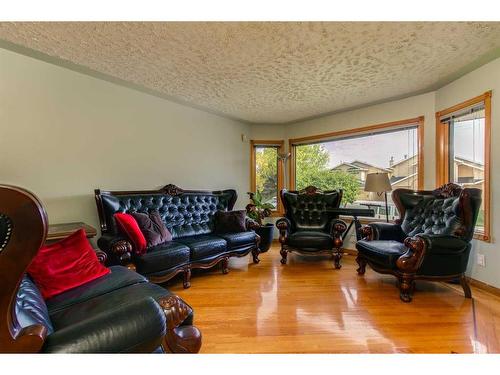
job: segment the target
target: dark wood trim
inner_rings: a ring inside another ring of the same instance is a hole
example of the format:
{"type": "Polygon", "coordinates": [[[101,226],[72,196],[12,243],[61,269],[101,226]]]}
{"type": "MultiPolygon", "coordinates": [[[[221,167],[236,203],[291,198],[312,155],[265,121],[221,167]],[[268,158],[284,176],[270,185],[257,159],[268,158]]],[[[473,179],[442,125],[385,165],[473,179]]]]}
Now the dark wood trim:
{"type": "MultiPolygon", "coordinates": [[[[256,160],[255,147],[261,146],[276,147],[279,153],[285,153],[284,140],[250,140],[250,192],[256,192],[256,160]]],[[[282,215],[283,211],[283,207],[279,199],[279,193],[284,187],[284,174],[283,161],[277,159],[277,209],[272,211],[272,215],[273,217],[282,215]]]]}
{"type": "Polygon", "coordinates": [[[167,330],[162,343],[162,347],[165,352],[178,353],[198,353],[201,347],[202,341],[202,335],[198,328],[190,325],[184,326],[182,324],[185,320],[192,312],[192,308],[188,305],[178,296],[170,295],[171,296],[162,297],[157,301],[163,310],[166,318],[166,325],[167,330]]]}
{"type": "Polygon", "coordinates": [[[32,193],[19,187],[4,185],[0,185],[0,199],[1,203],[0,212],[9,223],[9,232],[8,239],[1,244],[0,251],[0,353],[35,353],[40,351],[47,335],[47,328],[40,324],[35,324],[22,328],[18,321],[14,304],[20,283],[29,265],[38,252],[39,248],[44,244],[47,233],[48,221],[45,210],[40,200],[32,193]]]}
{"type": "Polygon", "coordinates": [[[416,124],[417,128],[418,150],[418,183],[418,189],[423,189],[424,183],[424,116],[419,116],[419,117],[366,126],[361,127],[309,136],[289,139],[289,151],[291,155],[289,166],[289,189],[292,190],[296,189],[295,172],[296,150],[296,146],[324,140],[325,141],[329,141],[335,138],[369,132],[383,131],[389,128],[394,128],[403,127],[406,125],[416,124]]]}
{"type": "Polygon", "coordinates": [[[221,261],[223,265],[222,270],[222,274],[227,274],[229,271],[227,267],[227,262],[230,257],[242,257],[247,255],[251,252],[253,253],[256,247],[258,250],[258,245],[253,246],[242,252],[234,251],[226,252],[215,258],[209,262],[197,261],[187,264],[180,265],[173,269],[169,270],[169,272],[160,276],[151,276],[145,275],[149,281],[158,284],[164,283],[170,280],[180,273],[183,273],[189,276],[184,278],[183,285],[186,289],[190,287],[191,271],[195,269],[208,269],[214,267],[221,261]]]}
{"type": "Polygon", "coordinates": [[[491,194],[490,190],[491,166],[491,103],[492,91],[490,90],[480,95],[448,108],[436,112],[435,116],[436,122],[436,182],[437,186],[447,183],[449,179],[449,125],[440,121],[441,117],[474,105],[484,101],[485,108],[485,134],[484,147],[485,153],[483,202],[484,210],[484,231],[475,230],[474,238],[485,242],[491,242],[491,194]]]}
{"type": "Polygon", "coordinates": [[[50,224],[48,227],[48,231],[46,239],[46,242],[58,240],[63,239],[67,237],[76,231],[80,229],[84,229],[86,234],[87,238],[94,238],[97,234],[97,230],[90,225],[82,222],[68,222],[70,223],[50,224]]]}

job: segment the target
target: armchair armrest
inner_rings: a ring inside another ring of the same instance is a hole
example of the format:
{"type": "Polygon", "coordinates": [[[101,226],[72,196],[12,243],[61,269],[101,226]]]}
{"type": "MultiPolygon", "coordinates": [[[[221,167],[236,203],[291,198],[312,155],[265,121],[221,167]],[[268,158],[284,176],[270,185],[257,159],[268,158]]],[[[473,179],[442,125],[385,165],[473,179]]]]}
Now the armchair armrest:
{"type": "Polygon", "coordinates": [[[343,245],[343,240],[342,236],[347,229],[347,226],[345,222],[339,219],[334,219],[331,224],[331,228],[330,235],[332,236],[334,243],[334,247],[340,249],[343,245]]]}
{"type": "MultiPolygon", "coordinates": [[[[97,242],[99,248],[103,251],[112,259],[116,259],[119,263],[124,265],[130,262],[131,258],[132,248],[132,244],[125,237],[117,235],[109,234],[105,234],[99,238],[97,242]]],[[[99,253],[98,256],[99,259],[99,253]]]]}
{"type": "Polygon", "coordinates": [[[426,246],[426,250],[430,253],[437,254],[448,254],[453,255],[461,253],[467,249],[469,245],[469,243],[459,237],[451,235],[424,234],[423,234],[419,234],[418,237],[422,238],[425,242],[426,246]]]}
{"type": "Polygon", "coordinates": [[[401,242],[403,242],[406,237],[406,235],[401,228],[399,224],[386,223],[380,222],[381,223],[371,223],[365,226],[363,226],[361,230],[363,239],[368,241],[375,240],[391,240],[401,242]]]}
{"type": "Polygon", "coordinates": [[[261,225],[256,221],[252,219],[247,217],[245,221],[245,225],[247,230],[254,230],[260,228],[261,225]]]}
{"type": "Polygon", "coordinates": [[[291,223],[289,219],[285,217],[281,218],[276,221],[276,227],[278,228],[279,232],[279,241],[281,244],[285,244],[287,240],[291,227],[291,223]]]}

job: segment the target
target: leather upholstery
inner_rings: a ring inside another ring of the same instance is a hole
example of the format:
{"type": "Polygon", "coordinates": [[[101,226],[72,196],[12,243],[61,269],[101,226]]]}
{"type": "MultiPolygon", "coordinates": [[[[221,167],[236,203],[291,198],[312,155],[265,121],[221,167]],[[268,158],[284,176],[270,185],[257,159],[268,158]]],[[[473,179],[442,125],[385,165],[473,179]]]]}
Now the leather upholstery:
{"type": "MultiPolygon", "coordinates": [[[[157,300],[172,295],[169,291],[157,285],[150,283],[142,276],[121,266],[113,266],[109,274],[56,296],[45,302],[33,281],[27,275],[22,279],[15,303],[16,314],[21,328],[40,323],[47,328],[47,336],[42,351],[49,353],[107,353],[154,352],[161,343],[166,331],[165,315],[157,300]]],[[[191,312],[181,325],[191,325],[194,319],[191,312]]]]}
{"type": "Polygon", "coordinates": [[[180,238],[175,241],[186,245],[190,250],[190,255],[191,261],[195,261],[213,257],[225,252],[226,252],[227,248],[227,242],[223,238],[213,235],[202,235],[200,236],[196,236],[190,237],[180,238]]]}
{"type": "Polygon", "coordinates": [[[385,267],[394,268],[399,257],[407,251],[407,249],[402,242],[390,240],[385,240],[369,241],[361,240],[357,242],[356,246],[363,254],[367,259],[377,264],[385,267]]]}
{"type": "Polygon", "coordinates": [[[190,259],[190,248],[181,243],[172,241],[149,248],[146,254],[139,256],[135,256],[133,260],[136,266],[137,272],[146,275],[168,270],[175,267],[189,263],[190,259]]]}
{"type": "Polygon", "coordinates": [[[53,314],[58,311],[99,296],[104,295],[115,290],[139,283],[147,282],[147,279],[135,272],[131,271],[124,267],[120,266],[113,266],[109,268],[111,272],[99,278],[78,287],[69,290],[53,297],[46,301],[47,306],[51,314],[53,314]]]}
{"type": "Polygon", "coordinates": [[[29,276],[25,275],[21,281],[15,301],[15,309],[17,318],[21,327],[26,327],[35,324],[40,324],[46,327],[49,335],[53,333],[54,329],[51,322],[46,304],[39,290],[29,276]]]}
{"type": "Polygon", "coordinates": [[[319,249],[331,249],[333,245],[332,237],[328,233],[317,231],[299,231],[291,234],[288,238],[288,244],[293,247],[301,249],[307,251],[315,251],[319,249]]]}
{"type": "Polygon", "coordinates": [[[214,194],[191,194],[185,193],[177,196],[173,196],[166,194],[152,194],[110,195],[103,194],[101,197],[108,231],[114,233],[118,232],[113,216],[115,212],[129,213],[134,212],[147,213],[157,210],[167,228],[171,233],[173,239],[183,237],[211,233],[214,228],[214,216],[217,210],[228,210],[228,205],[233,196],[236,194],[234,190],[228,190],[214,194]]]}
{"type": "MultiPolygon", "coordinates": [[[[169,277],[175,275],[179,268],[190,268],[193,263],[209,263],[215,258],[233,250],[239,254],[256,248],[256,234],[252,231],[215,235],[215,216],[218,211],[227,211],[232,209],[236,199],[236,192],[232,190],[210,192],[184,191],[171,193],[159,191],[130,193],[108,192],[99,193],[98,208],[102,206],[100,213],[106,227],[102,236],[98,241],[98,246],[108,254],[109,264],[126,264],[132,260],[138,272],[152,278],[164,280],[169,277]],[[114,253],[113,245],[124,238],[118,231],[113,215],[118,212],[127,213],[149,213],[153,211],[157,211],[166,227],[171,232],[173,241],[150,247],[144,255],[114,253]]],[[[246,219],[245,224],[247,228],[252,227],[246,219]]]]}
{"type": "Polygon", "coordinates": [[[389,223],[380,223],[371,223],[370,225],[372,229],[373,236],[372,240],[391,240],[401,242],[408,236],[402,230],[400,225],[396,225],[389,223]]]}
{"type": "Polygon", "coordinates": [[[47,353],[118,353],[141,352],[153,352],[161,343],[162,338],[166,332],[166,325],[165,316],[161,308],[152,297],[148,297],[114,306],[108,303],[106,310],[99,313],[90,312],[86,315],[75,316],[68,324],[63,325],[55,319],[56,331],[46,339],[43,351],[47,353]]]}
{"type": "Polygon", "coordinates": [[[374,262],[384,265],[393,270],[397,270],[395,258],[399,251],[402,255],[408,250],[403,243],[406,238],[411,238],[415,241],[423,240],[423,259],[418,262],[419,266],[415,273],[424,276],[439,276],[458,275],[465,272],[470,250],[470,242],[472,238],[475,224],[481,203],[481,189],[461,189],[458,185],[449,184],[433,191],[416,191],[405,189],[396,189],[393,193],[393,199],[398,207],[398,211],[404,213],[400,224],[376,223],[368,224],[372,229],[373,241],[358,241],[356,247],[361,255],[374,262]],[[399,243],[400,250],[394,241],[399,243]]]}
{"type": "Polygon", "coordinates": [[[232,250],[254,246],[255,242],[255,233],[252,231],[247,231],[245,232],[231,233],[217,234],[217,237],[221,237],[227,242],[228,250],[232,250]]]}
{"type": "Polygon", "coordinates": [[[331,220],[339,217],[325,212],[325,208],[338,208],[340,204],[341,194],[337,191],[326,192],[323,194],[302,194],[286,191],[282,195],[286,213],[286,217],[290,220],[292,226],[291,230],[305,230],[328,231],[331,220]]]}

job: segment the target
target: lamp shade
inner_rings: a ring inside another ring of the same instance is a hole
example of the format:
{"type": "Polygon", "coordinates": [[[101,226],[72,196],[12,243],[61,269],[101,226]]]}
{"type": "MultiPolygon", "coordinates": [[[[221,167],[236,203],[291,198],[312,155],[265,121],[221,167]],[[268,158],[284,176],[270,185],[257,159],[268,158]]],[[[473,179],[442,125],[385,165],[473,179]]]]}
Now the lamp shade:
{"type": "Polygon", "coordinates": [[[387,173],[371,173],[366,176],[365,186],[364,190],[368,192],[378,192],[378,193],[390,191],[393,189],[390,183],[389,178],[387,173]]]}

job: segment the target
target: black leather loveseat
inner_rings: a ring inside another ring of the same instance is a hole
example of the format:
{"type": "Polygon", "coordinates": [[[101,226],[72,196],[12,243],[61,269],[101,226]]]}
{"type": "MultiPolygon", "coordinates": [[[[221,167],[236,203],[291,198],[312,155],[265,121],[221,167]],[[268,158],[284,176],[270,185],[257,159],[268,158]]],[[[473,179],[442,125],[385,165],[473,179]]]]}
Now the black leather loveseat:
{"type": "Polygon", "coordinates": [[[98,241],[99,248],[108,254],[108,264],[121,264],[134,269],[154,283],[162,283],[182,272],[184,276],[184,288],[190,287],[191,270],[195,268],[210,268],[221,262],[223,274],[228,272],[228,259],[232,256],[240,257],[252,252],[254,263],[258,263],[258,245],[260,238],[252,229],[259,225],[251,220],[247,220],[247,231],[236,233],[215,233],[215,215],[217,211],[228,211],[232,210],[237,198],[236,190],[206,191],[183,190],[173,185],[168,185],[158,190],[138,191],[105,191],[95,190],[95,196],[100,220],[102,236],[98,241]],[[119,232],[113,214],[130,212],[148,213],[154,210],[158,211],[165,225],[172,234],[172,240],[151,248],[143,255],[135,254],[132,243],[119,232]]]}

